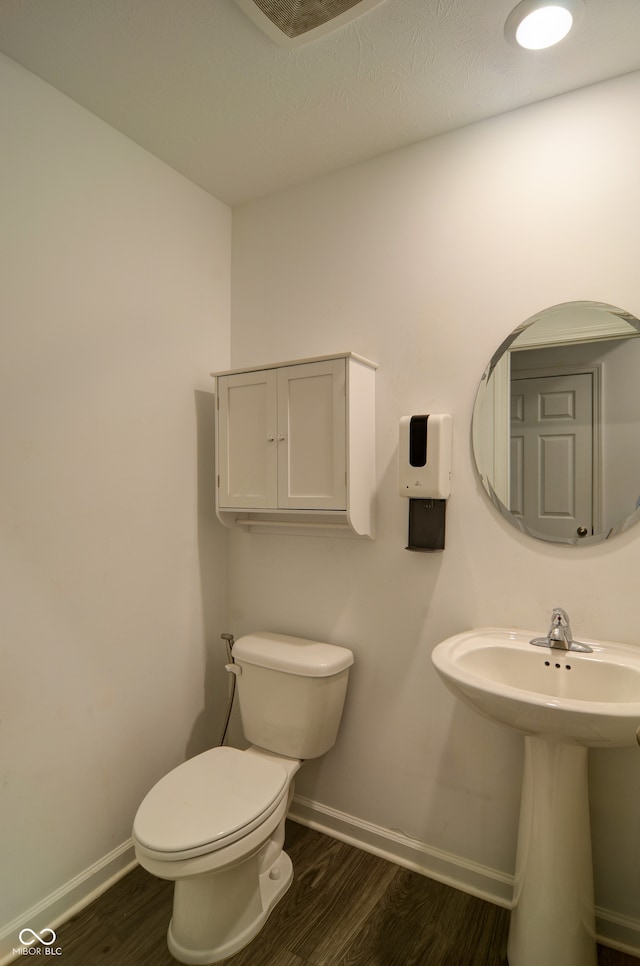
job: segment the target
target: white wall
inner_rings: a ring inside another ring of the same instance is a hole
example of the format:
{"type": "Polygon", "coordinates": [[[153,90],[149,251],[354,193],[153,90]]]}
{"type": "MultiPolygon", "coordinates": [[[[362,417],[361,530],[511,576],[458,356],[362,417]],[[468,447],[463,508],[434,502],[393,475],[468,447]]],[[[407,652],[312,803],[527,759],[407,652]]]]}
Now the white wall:
{"type": "MultiPolygon", "coordinates": [[[[470,445],[470,421],[477,382],[491,355],[512,328],[546,306],[573,300],[609,301],[640,316],[637,226],[640,222],[639,129],[640,75],[635,74],[447,135],[235,210],[232,279],[232,365],[241,366],[350,349],[377,361],[378,536],[375,542],[233,533],[230,543],[231,625],[236,634],[265,627],[351,646],[357,656],[338,746],[321,761],[306,764],[297,782],[298,793],[323,805],[506,874],[513,872],[521,767],[521,738],[457,705],[435,677],[429,652],[442,637],[475,625],[517,625],[544,632],[552,606],[561,605],[571,614],[575,633],[640,644],[637,583],[640,527],[606,545],[578,550],[536,542],[513,529],[492,509],[475,476],[470,445]],[[426,555],[405,552],[407,505],[396,493],[397,423],[403,414],[446,411],[454,416],[454,472],[444,554],[426,555]]],[[[605,909],[640,922],[640,757],[631,749],[591,755],[592,797],[597,903],[605,909]]]]}
{"type": "Polygon", "coordinates": [[[604,415],[608,430],[605,436],[604,450],[607,463],[615,465],[615,461],[624,466],[625,473],[609,473],[605,478],[605,507],[609,509],[611,521],[622,520],[635,508],[640,497],[640,448],[637,443],[635,430],[640,420],[640,395],[637,390],[638,384],[638,361],[640,357],[640,339],[633,339],[629,345],[614,343],[609,353],[604,353],[603,374],[605,380],[604,415]]]}
{"type": "Polygon", "coordinates": [[[15,918],[25,927],[24,913],[129,839],[134,811],[149,787],[172,766],[216,739],[225,687],[220,632],[226,629],[226,535],[212,517],[212,371],[229,363],[230,210],[11,61],[0,56],[0,212],[0,401],[1,492],[0,507],[0,760],[2,804],[0,851],[0,932],[15,918]]]}

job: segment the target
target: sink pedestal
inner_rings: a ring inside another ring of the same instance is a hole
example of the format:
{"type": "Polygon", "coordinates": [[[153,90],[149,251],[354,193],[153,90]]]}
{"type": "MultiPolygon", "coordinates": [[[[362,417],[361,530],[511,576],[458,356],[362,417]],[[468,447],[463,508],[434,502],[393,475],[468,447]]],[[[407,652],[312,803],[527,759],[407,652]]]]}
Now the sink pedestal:
{"type": "Polygon", "coordinates": [[[507,950],[509,966],[548,966],[553,963],[569,966],[597,966],[595,934],[592,860],[587,777],[587,747],[537,736],[525,736],[525,757],[516,867],[514,898],[507,950]]]}

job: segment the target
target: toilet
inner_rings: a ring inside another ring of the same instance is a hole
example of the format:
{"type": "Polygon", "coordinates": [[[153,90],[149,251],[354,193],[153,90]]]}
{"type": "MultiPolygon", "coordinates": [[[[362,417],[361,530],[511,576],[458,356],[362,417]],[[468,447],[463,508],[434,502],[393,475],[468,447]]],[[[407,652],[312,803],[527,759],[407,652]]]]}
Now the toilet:
{"type": "Polygon", "coordinates": [[[227,667],[236,675],[239,706],[244,736],[252,745],[244,751],[225,746],[217,747],[184,762],[158,782],[145,797],[134,819],[133,840],[138,862],[153,875],[175,882],[173,909],[167,940],[170,953],[184,964],[215,964],[233,955],[253,939],[293,879],[292,862],[283,849],[285,820],[293,794],[293,778],[305,759],[319,757],[334,745],[339,727],[353,653],[336,645],[261,631],[238,639],[233,648],[233,663],[227,667]]]}

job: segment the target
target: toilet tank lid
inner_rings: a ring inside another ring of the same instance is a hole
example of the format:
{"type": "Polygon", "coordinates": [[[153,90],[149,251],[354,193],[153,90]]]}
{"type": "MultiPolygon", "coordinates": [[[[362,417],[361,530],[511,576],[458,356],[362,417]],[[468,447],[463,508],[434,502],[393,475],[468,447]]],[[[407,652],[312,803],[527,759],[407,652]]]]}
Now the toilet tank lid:
{"type": "Polygon", "coordinates": [[[354,661],[353,653],[349,649],[336,645],[269,632],[257,632],[239,638],[235,643],[233,649],[233,656],[238,662],[309,677],[330,677],[350,667],[354,661]]]}

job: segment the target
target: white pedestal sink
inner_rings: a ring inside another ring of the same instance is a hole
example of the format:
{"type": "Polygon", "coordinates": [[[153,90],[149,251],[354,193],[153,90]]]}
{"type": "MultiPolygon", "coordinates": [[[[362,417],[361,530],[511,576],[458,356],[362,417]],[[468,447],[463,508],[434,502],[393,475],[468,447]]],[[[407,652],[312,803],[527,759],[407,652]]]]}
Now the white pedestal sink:
{"type": "Polygon", "coordinates": [[[537,632],[500,628],[481,628],[459,634],[440,643],[433,651],[432,660],[444,682],[456,696],[481,714],[521,731],[525,736],[525,760],[513,903],[508,944],[509,966],[596,966],[596,957],[590,829],[587,778],[587,747],[619,747],[635,744],[640,721],[640,647],[588,640],[591,654],[536,647],[529,643],[537,632]]]}

